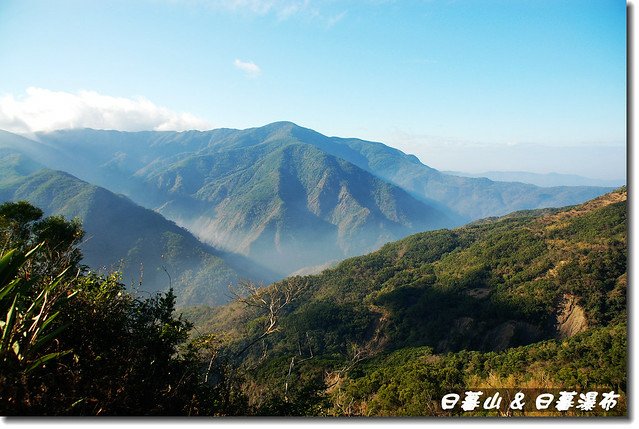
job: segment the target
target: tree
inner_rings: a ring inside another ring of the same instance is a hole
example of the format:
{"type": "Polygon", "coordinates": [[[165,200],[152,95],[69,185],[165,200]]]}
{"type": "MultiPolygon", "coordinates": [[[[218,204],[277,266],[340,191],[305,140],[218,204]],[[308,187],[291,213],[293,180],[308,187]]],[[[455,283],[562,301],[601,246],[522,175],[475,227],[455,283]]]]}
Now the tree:
{"type": "MultiPolygon", "coordinates": [[[[2,239],[0,261],[0,415],[172,415],[216,413],[215,407],[222,404],[222,412],[240,413],[242,397],[235,392],[231,395],[206,377],[201,344],[186,342],[192,324],[175,315],[175,296],[172,291],[145,298],[137,297],[127,292],[119,273],[97,274],[80,265],[81,253],[77,247],[83,235],[80,223],[55,216],[42,219],[42,211],[25,202],[1,204],[0,209],[0,235],[2,239]]],[[[217,372],[211,379],[224,379],[227,386],[237,385],[219,368],[208,368],[217,372]]]]}
{"type": "Polygon", "coordinates": [[[259,286],[249,281],[244,281],[240,282],[237,288],[230,288],[237,301],[243,303],[247,306],[256,309],[264,319],[263,328],[261,334],[252,340],[236,354],[238,358],[252,346],[269,335],[279,331],[279,317],[283,309],[301,296],[308,286],[308,282],[301,277],[291,277],[266,287],[259,286]]]}
{"type": "Polygon", "coordinates": [[[43,214],[42,210],[32,205],[25,201],[7,202],[0,204],[0,227],[3,232],[3,243],[25,243],[28,239],[34,222],[42,218],[43,214]]]}

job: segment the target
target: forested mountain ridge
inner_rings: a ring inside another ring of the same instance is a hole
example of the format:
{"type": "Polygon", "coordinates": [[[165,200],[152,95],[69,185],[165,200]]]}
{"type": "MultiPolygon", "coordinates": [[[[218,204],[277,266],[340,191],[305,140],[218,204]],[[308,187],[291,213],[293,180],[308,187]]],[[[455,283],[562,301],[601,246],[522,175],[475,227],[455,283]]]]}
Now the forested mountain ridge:
{"type": "MultiPolygon", "coordinates": [[[[151,163],[154,169],[160,169],[193,153],[218,153],[239,148],[254,149],[263,144],[285,140],[314,146],[323,152],[337,157],[405,189],[414,196],[431,204],[441,204],[438,208],[450,210],[449,216],[457,215],[456,221],[460,224],[467,220],[505,214],[516,210],[560,206],[578,203],[602,194],[611,189],[584,186],[541,188],[533,185],[511,182],[497,182],[485,179],[461,177],[443,173],[422,163],[413,155],[409,155],[381,143],[352,138],[328,137],[310,129],[298,126],[290,122],[277,122],[261,127],[243,130],[221,129],[208,131],[123,133],[114,131],[82,130],[70,130],[36,134],[38,139],[64,152],[70,150],[84,152],[87,141],[98,147],[87,154],[86,160],[88,165],[99,164],[106,174],[109,169],[129,174],[151,163]]],[[[98,178],[86,177],[90,181],[106,186],[98,178]]],[[[108,176],[110,182],[117,183],[114,176],[108,176]]]]}
{"type": "MultiPolygon", "coordinates": [[[[444,213],[413,198],[400,188],[390,185],[346,162],[307,146],[282,142],[269,144],[264,151],[240,149],[211,156],[194,157],[146,177],[163,191],[204,202],[209,207],[184,223],[206,240],[219,246],[232,249],[284,273],[375,249],[384,243],[411,233],[447,225],[451,223],[444,213]],[[220,167],[221,163],[234,164],[233,171],[220,167]],[[203,177],[192,180],[186,179],[201,173],[203,177]],[[195,189],[189,190],[187,186],[195,181],[195,189]]],[[[159,210],[170,218],[184,219],[189,210],[179,203],[163,205],[159,210]]]]}
{"type": "Polygon", "coordinates": [[[242,254],[282,274],[373,250],[384,243],[420,231],[455,224],[447,209],[415,199],[399,187],[389,184],[352,164],[293,138],[281,123],[262,128],[242,131],[218,130],[207,132],[165,133],[124,133],[111,131],[77,130],[42,133],[36,136],[47,149],[41,153],[31,147],[39,143],[21,146],[29,155],[111,190],[129,195],[133,200],[152,208],[193,232],[202,240],[219,248],[242,254]]]}
{"type": "Polygon", "coordinates": [[[577,187],[542,188],[516,183],[505,183],[446,175],[421,163],[417,158],[379,143],[325,136],[289,122],[278,122],[261,127],[243,130],[221,129],[209,131],[163,132],[126,132],[83,129],[36,133],[31,140],[6,133],[0,134],[0,144],[20,151],[50,168],[66,171],[89,182],[128,196],[137,203],[157,211],[191,231],[201,240],[220,248],[243,254],[283,275],[302,269],[374,250],[382,244],[416,232],[463,224],[471,219],[507,213],[514,210],[579,203],[604,192],[605,188],[577,187]],[[314,242],[312,248],[304,244],[314,242]]]}
{"type": "Polygon", "coordinates": [[[317,146],[326,152],[345,159],[385,180],[400,186],[418,198],[443,205],[466,221],[506,214],[518,210],[551,207],[558,207],[580,203],[612,190],[613,188],[581,186],[558,186],[546,188],[512,181],[497,181],[480,178],[463,177],[444,173],[424,164],[416,157],[378,142],[372,142],[354,138],[328,137],[309,129],[303,128],[286,122],[284,126],[290,128],[290,133],[303,142],[317,146]]]}
{"type": "MultiPolygon", "coordinates": [[[[484,220],[453,230],[441,230],[417,234],[387,245],[368,255],[349,259],[318,275],[285,279],[263,290],[261,297],[279,296],[288,289],[300,291],[277,315],[278,329],[264,335],[264,324],[270,316],[245,299],[214,310],[193,307],[185,312],[202,330],[233,338],[227,348],[241,352],[245,347],[259,369],[254,380],[259,385],[300,379],[317,386],[339,385],[345,388],[353,383],[369,383],[365,389],[360,384],[351,394],[366,402],[388,388],[408,388],[415,376],[396,381],[387,370],[393,351],[404,354],[401,372],[422,365],[439,372],[469,350],[478,351],[473,356],[486,367],[462,370],[456,365],[458,387],[472,376],[484,381],[494,371],[502,377],[536,382],[569,380],[582,386],[611,384],[625,389],[625,339],[627,268],[626,188],[621,189],[578,206],[513,213],[501,218],[484,220]],[[603,338],[616,344],[608,360],[571,366],[553,341],[565,341],[575,363],[588,353],[603,354],[610,343],[598,343],[603,338]],[[285,378],[292,359],[299,362],[294,378],[285,378]],[[567,368],[560,373],[545,361],[563,362],[567,368]],[[587,366],[592,375],[587,380],[580,375],[587,366]],[[416,347],[427,347],[421,351],[409,351],[416,347]],[[528,349],[513,348],[530,345],[528,349]]],[[[385,402],[385,414],[415,413],[392,406],[392,402],[385,402]]],[[[432,382],[441,391],[447,384],[435,371],[432,382]]],[[[326,392],[334,407],[338,400],[334,388],[326,392]]],[[[356,414],[364,411],[351,409],[356,414]]]]}
{"type": "Polygon", "coordinates": [[[126,283],[140,291],[154,292],[167,290],[171,285],[178,295],[180,304],[221,304],[229,299],[227,286],[243,278],[263,279],[269,275],[264,272],[258,274],[249,262],[231,263],[225,260],[233,257],[201,243],[187,231],[153,211],[140,207],[124,196],[116,195],[105,189],[82,181],[67,173],[44,169],[40,169],[26,176],[16,176],[0,186],[0,201],[14,201],[25,200],[42,208],[47,215],[61,215],[69,219],[79,218],[87,234],[80,247],[84,255],[83,262],[95,270],[120,270],[126,283]]]}

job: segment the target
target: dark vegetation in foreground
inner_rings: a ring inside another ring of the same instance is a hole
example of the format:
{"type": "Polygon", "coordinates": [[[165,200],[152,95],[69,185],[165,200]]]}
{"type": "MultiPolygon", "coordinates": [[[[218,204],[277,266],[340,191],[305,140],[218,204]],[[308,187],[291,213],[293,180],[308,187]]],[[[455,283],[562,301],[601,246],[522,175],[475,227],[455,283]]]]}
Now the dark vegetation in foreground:
{"type": "MultiPolygon", "coordinates": [[[[182,313],[198,327],[176,315],[173,292],[141,298],[124,289],[116,273],[96,274],[83,267],[77,246],[83,235],[80,224],[58,217],[42,218],[42,211],[23,202],[0,205],[1,258],[0,263],[0,415],[437,415],[436,401],[444,394],[469,387],[603,389],[626,393],[626,193],[624,189],[569,209],[523,212],[457,229],[418,234],[391,244],[372,254],[348,260],[317,276],[289,278],[261,289],[249,283],[236,291],[237,301],[220,308],[185,308],[182,313]]],[[[623,402],[611,414],[625,414],[623,402]]]]}
{"type": "Polygon", "coordinates": [[[80,224],[57,217],[42,218],[42,211],[24,202],[0,205],[0,229],[2,236],[2,255],[0,262],[0,323],[2,338],[0,345],[0,415],[190,415],[239,413],[239,408],[227,408],[234,391],[225,392],[224,372],[217,368],[208,369],[216,372],[216,383],[208,383],[201,363],[208,346],[204,341],[186,341],[192,324],[174,315],[175,297],[172,292],[141,298],[126,291],[117,273],[101,274],[90,272],[80,264],[82,256],[76,247],[83,235],[80,224]]]}

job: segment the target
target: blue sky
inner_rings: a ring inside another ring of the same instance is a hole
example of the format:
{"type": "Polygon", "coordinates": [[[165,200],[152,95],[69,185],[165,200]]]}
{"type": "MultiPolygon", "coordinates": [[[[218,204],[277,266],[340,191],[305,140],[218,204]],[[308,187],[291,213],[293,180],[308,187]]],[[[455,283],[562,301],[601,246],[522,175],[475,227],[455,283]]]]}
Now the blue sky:
{"type": "Polygon", "coordinates": [[[439,0],[405,1],[363,0],[137,0],[119,1],[66,0],[52,1],[8,0],[0,4],[0,127],[39,129],[69,125],[136,129],[131,119],[148,128],[245,128],[287,119],[329,135],[351,136],[380,141],[418,155],[422,161],[437,168],[470,171],[494,170],[494,163],[503,170],[557,171],[556,163],[544,163],[542,147],[561,148],[575,147],[582,157],[592,153],[592,163],[565,158],[562,172],[614,179],[625,176],[626,28],[626,2],[615,0],[439,0]],[[499,156],[501,147],[523,152],[522,157],[499,156]],[[610,160],[600,163],[601,148],[610,148],[610,160]],[[47,105],[63,106],[54,112],[43,112],[47,105]],[[530,154],[527,162],[513,162],[530,154]]]}

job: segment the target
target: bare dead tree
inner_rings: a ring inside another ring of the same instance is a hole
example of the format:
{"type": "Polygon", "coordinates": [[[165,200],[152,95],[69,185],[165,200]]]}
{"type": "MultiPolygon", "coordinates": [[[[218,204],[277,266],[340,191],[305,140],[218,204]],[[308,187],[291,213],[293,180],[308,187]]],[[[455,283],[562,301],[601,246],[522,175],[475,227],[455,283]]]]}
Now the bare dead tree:
{"type": "Polygon", "coordinates": [[[373,355],[373,350],[367,345],[363,345],[352,344],[351,349],[349,355],[349,360],[343,368],[337,371],[340,376],[346,373],[352,369],[360,362],[368,358],[373,355]]]}
{"type": "Polygon", "coordinates": [[[337,415],[340,416],[351,416],[355,414],[353,408],[355,402],[353,398],[345,394],[340,390],[334,397],[334,407],[338,410],[337,415]]]}
{"type": "Polygon", "coordinates": [[[308,357],[302,359],[303,353],[302,355],[301,342],[298,338],[298,351],[300,358],[298,358],[296,362],[296,356],[292,356],[288,372],[285,383],[285,399],[288,400],[287,394],[288,394],[289,381],[291,377],[293,369],[296,363],[302,363],[311,359],[314,357],[311,345],[309,336],[307,330],[306,337],[309,348],[310,353],[308,357]]]}
{"type": "Polygon", "coordinates": [[[237,301],[257,310],[265,316],[265,323],[261,334],[243,348],[236,356],[240,356],[256,343],[268,336],[280,330],[278,323],[280,315],[283,309],[294,301],[307,289],[308,283],[306,280],[300,277],[292,277],[265,287],[249,281],[241,281],[237,287],[229,287],[231,293],[237,301]]]}
{"type": "Polygon", "coordinates": [[[351,344],[351,346],[346,364],[340,369],[333,371],[325,371],[325,375],[327,379],[335,378],[334,382],[327,386],[327,390],[339,384],[344,376],[360,362],[367,359],[373,355],[374,353],[369,344],[363,345],[351,344]]]}
{"type": "Polygon", "coordinates": [[[293,356],[290,363],[288,372],[285,383],[285,400],[289,401],[288,400],[288,392],[289,382],[295,362],[295,356],[293,356]]]}

